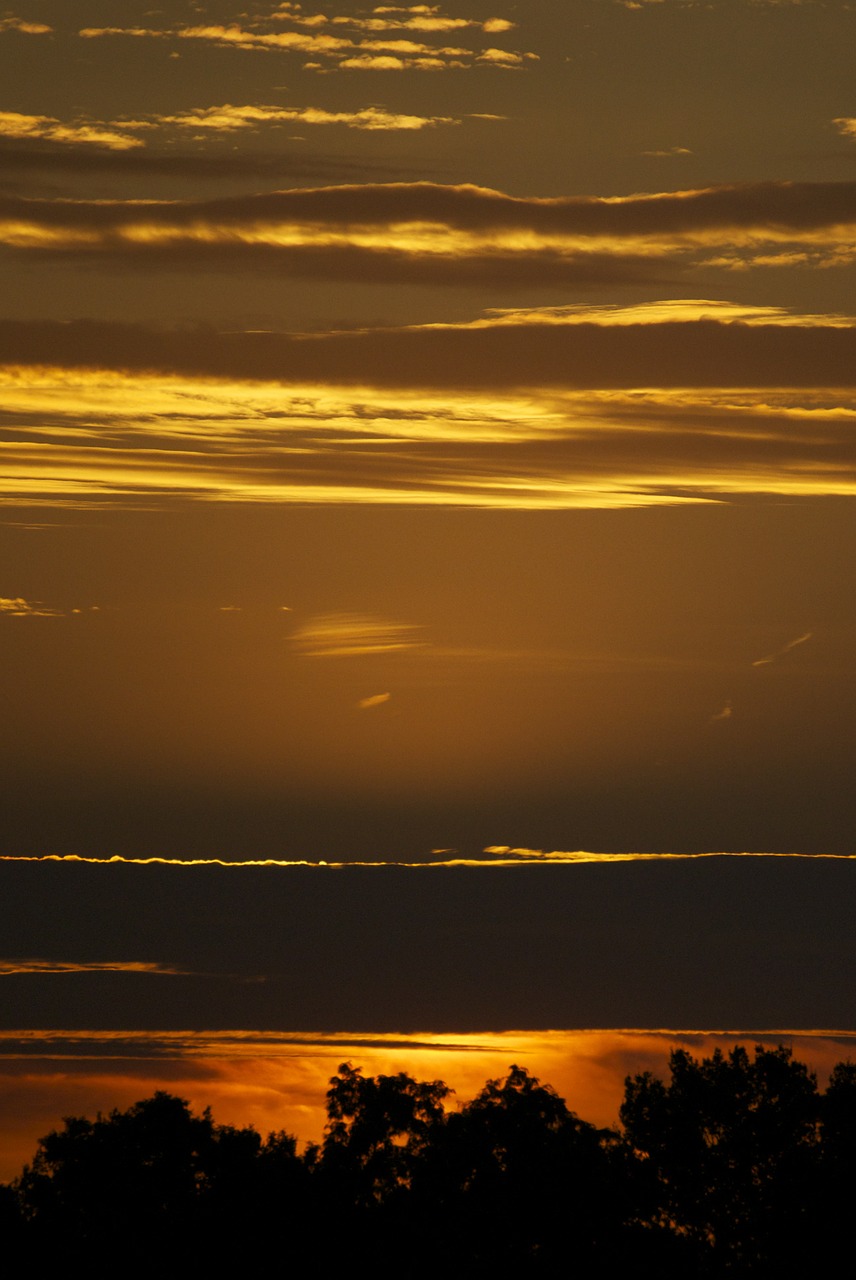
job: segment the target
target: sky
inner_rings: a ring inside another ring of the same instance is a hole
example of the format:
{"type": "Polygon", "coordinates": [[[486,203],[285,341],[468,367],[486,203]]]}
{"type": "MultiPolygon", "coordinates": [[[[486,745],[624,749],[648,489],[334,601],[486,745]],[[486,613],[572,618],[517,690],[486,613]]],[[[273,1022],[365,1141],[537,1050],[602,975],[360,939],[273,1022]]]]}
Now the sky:
{"type": "Polygon", "coordinates": [[[156,1087],[179,1088],[216,1117],[319,1136],[324,1079],[339,1053],[372,1069],[430,1070],[471,1091],[517,1058],[558,1085],[581,1115],[614,1119],[623,1075],[718,1036],[788,1036],[821,1071],[848,1050],[856,959],[848,913],[853,888],[856,560],[856,95],[852,72],[856,5],[835,0],[550,0],[414,5],[183,2],[31,0],[0,12],[0,677],[2,688],[0,871],[0,1177],[11,1177],[59,1115],[129,1103],[156,1087]]]}

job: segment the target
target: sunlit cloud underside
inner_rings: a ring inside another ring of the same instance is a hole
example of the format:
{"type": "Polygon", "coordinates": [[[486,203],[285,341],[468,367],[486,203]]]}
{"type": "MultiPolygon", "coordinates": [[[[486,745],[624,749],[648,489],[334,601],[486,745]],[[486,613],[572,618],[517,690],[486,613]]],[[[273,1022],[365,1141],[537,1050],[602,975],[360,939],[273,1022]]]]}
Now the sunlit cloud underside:
{"type": "Polygon", "coordinates": [[[856,328],[851,320],[684,300],[631,308],[553,308],[488,313],[478,322],[315,334],[172,332],[119,324],[0,323],[0,477],[0,502],[75,507],[193,502],[410,505],[542,509],[720,502],[748,495],[849,495],[856,491],[856,328]]]}
{"type": "MultiPolygon", "coordinates": [[[[166,266],[253,267],[310,276],[435,280],[487,281],[544,280],[559,271],[562,279],[661,279],[665,264],[672,270],[744,271],[751,268],[841,268],[854,262],[853,234],[856,223],[856,183],[751,183],[616,197],[516,197],[485,187],[418,182],[344,185],[274,191],[207,201],[95,201],[7,196],[0,202],[0,244],[19,254],[48,253],[166,266]]],[[[156,119],[133,122],[132,132],[117,133],[114,123],[68,125],[52,117],[6,114],[6,133],[14,138],[90,145],[95,140],[107,149],[134,151],[156,119]]],[[[217,122],[221,132],[277,119],[276,107],[227,105],[171,118],[171,124],[217,122]]],[[[397,116],[373,107],[339,115],[338,123],[360,129],[417,129],[456,122],[452,117],[397,116]]],[[[308,123],[335,123],[337,114],[299,107],[290,118],[308,123]]]]}

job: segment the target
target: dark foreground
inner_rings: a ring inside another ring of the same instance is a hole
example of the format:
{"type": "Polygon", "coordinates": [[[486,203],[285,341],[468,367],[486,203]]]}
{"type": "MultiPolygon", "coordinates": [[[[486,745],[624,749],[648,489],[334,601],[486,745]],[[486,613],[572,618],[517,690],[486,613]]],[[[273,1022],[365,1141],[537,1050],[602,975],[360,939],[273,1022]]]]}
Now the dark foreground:
{"type": "Polygon", "coordinates": [[[418,1082],[405,1074],[367,1078],[347,1063],[331,1081],[324,1141],[300,1154],[292,1137],[218,1125],[208,1112],[195,1117],[183,1100],[163,1093],[94,1121],[74,1117],[41,1140],[33,1162],[11,1186],[0,1188],[0,1226],[9,1274],[40,1274],[77,1262],[91,1277],[156,1270],[163,1277],[212,1265],[326,1276],[341,1268],[370,1267],[382,1276],[594,1275],[622,1268],[642,1277],[795,1276],[846,1257],[852,1246],[851,1214],[856,1192],[856,1065],[841,1063],[822,1092],[812,1074],[786,1050],[740,1049],[699,1061],[684,1051],[672,1053],[668,1084],[647,1073],[627,1080],[619,1130],[599,1130],[575,1116],[553,1090],[516,1066],[457,1111],[443,1109],[450,1090],[440,1081],[418,1082]]]}

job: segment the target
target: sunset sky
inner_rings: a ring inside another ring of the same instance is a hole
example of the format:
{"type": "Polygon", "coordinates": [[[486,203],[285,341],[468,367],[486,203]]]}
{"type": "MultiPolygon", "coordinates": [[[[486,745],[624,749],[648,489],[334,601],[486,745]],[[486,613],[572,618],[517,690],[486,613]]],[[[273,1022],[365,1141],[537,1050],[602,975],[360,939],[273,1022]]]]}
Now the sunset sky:
{"type": "Polygon", "coordinates": [[[0,904],[0,1129],[15,1135],[0,1154],[0,1177],[11,1176],[61,1114],[127,1104],[162,1086],[214,1107],[215,1118],[316,1133],[324,1082],[339,1061],[442,1075],[469,1089],[518,1060],[569,1091],[570,1106],[608,1121],[624,1073],[661,1061],[680,1032],[786,1033],[819,1068],[847,1054],[856,964],[852,927],[856,642],[856,5],[838,0],[461,0],[450,6],[349,4],[28,0],[0,14],[0,676],[2,680],[0,904]]]}

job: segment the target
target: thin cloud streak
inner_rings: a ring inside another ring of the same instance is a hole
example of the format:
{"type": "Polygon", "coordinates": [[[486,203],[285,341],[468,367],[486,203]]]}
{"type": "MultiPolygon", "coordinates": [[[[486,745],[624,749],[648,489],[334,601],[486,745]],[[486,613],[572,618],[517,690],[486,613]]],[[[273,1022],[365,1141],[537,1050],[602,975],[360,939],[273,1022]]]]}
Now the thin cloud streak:
{"type": "Polygon", "coordinates": [[[0,977],[7,977],[25,975],[61,975],[99,972],[145,974],[160,976],[194,976],[193,971],[157,962],[129,961],[95,961],[79,962],[32,958],[22,959],[10,959],[0,958],[0,977]]]}
{"type": "Polygon", "coordinates": [[[795,648],[802,645],[812,638],[813,633],[809,631],[798,636],[770,654],[760,659],[756,660],[752,663],[752,667],[759,667],[769,665],[795,648]]]}
{"type": "Polygon", "coordinates": [[[492,845],[486,847],[482,858],[460,857],[423,861],[381,860],[328,861],[321,859],[244,859],[227,860],[218,858],[177,859],[164,856],[130,857],[119,855],[108,857],[92,857],[81,855],[0,855],[0,863],[74,863],[104,866],[119,865],[191,867],[262,868],[312,868],[328,871],[339,871],[354,868],[400,868],[418,870],[433,870],[463,867],[491,869],[539,865],[621,864],[631,862],[703,861],[713,859],[729,860],[738,859],[768,860],[777,859],[812,861],[824,860],[856,861],[856,854],[720,851],[697,853],[605,853],[585,851],[550,851],[492,845]]]}

